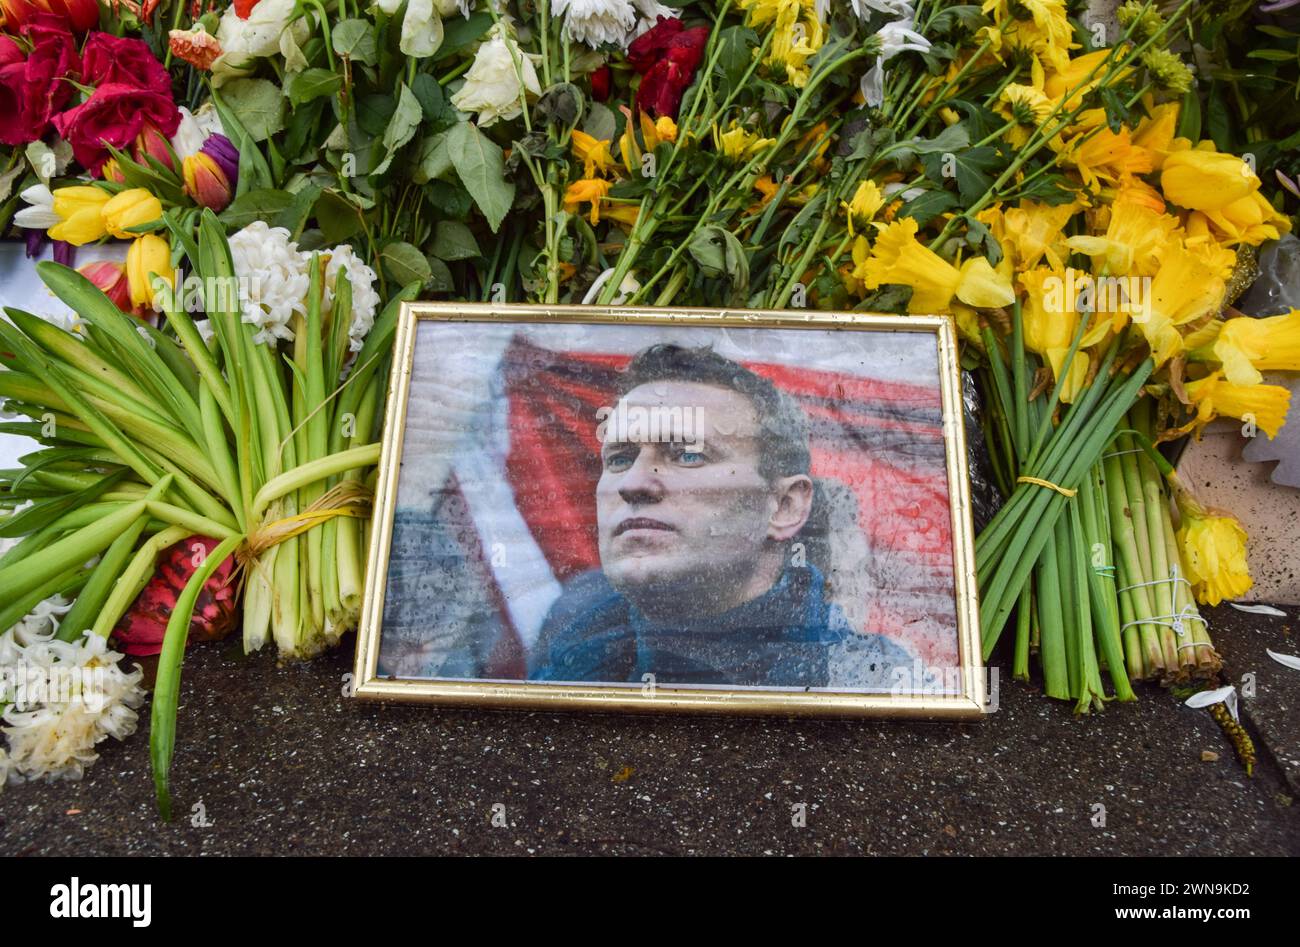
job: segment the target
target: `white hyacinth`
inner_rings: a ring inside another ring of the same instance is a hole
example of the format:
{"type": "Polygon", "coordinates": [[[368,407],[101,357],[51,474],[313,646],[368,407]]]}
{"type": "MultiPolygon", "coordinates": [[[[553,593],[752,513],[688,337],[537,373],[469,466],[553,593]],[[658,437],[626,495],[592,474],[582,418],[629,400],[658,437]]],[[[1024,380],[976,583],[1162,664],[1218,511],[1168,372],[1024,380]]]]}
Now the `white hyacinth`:
{"type": "Polygon", "coordinates": [[[290,322],[295,314],[306,315],[306,299],[310,285],[309,267],[310,256],[297,250],[297,244],[289,240],[290,232],[284,228],[272,228],[262,221],[255,221],[230,237],[229,243],[236,276],[240,282],[243,322],[258,326],[254,341],[272,346],[279,340],[291,340],[295,337],[290,322]]]}
{"type": "Polygon", "coordinates": [[[350,352],[359,352],[373,325],[380,301],[380,297],[374,287],[376,275],[372,269],[361,260],[349,245],[344,244],[335,247],[329,251],[329,259],[325,269],[325,282],[324,301],[326,309],[332,312],[337,276],[340,271],[346,271],[352,293],[351,319],[349,328],[350,352]]]}
{"type": "Polygon", "coordinates": [[[606,43],[622,47],[628,33],[636,24],[636,12],[630,0],[555,0],[553,11],[556,15],[565,15],[565,30],[574,41],[584,42],[594,49],[606,43]]]}
{"type": "Polygon", "coordinates": [[[34,693],[20,693],[16,686],[7,697],[25,699],[28,703],[10,703],[0,717],[9,746],[2,768],[13,781],[41,778],[81,778],[86,768],[99,757],[94,748],[109,735],[121,741],[135,731],[138,721],[137,710],[146,694],[139,684],[144,672],[138,667],[127,674],[119,665],[123,655],[108,649],[106,639],[88,631],[76,642],[55,640],[56,623],[47,618],[33,623],[49,626],[40,632],[19,626],[0,636],[0,662],[9,681],[42,681],[45,685],[34,693]]]}

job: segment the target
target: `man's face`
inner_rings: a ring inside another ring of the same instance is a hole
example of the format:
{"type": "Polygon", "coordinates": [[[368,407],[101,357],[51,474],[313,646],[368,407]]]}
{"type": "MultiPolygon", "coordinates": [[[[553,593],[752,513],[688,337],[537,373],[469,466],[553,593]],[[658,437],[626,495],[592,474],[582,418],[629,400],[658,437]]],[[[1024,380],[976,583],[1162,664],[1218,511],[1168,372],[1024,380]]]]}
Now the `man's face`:
{"type": "Polygon", "coordinates": [[[777,491],[759,472],[759,423],[750,399],[733,390],[695,382],[665,381],[640,386],[627,393],[606,423],[602,454],[602,473],[596,489],[599,550],[604,572],[614,587],[645,608],[657,596],[691,595],[695,610],[709,611],[711,602],[727,602],[733,589],[745,585],[758,567],[778,504],[777,491]],[[645,421],[659,418],[658,431],[645,421]],[[623,426],[614,422],[621,417],[633,419],[623,426]]]}

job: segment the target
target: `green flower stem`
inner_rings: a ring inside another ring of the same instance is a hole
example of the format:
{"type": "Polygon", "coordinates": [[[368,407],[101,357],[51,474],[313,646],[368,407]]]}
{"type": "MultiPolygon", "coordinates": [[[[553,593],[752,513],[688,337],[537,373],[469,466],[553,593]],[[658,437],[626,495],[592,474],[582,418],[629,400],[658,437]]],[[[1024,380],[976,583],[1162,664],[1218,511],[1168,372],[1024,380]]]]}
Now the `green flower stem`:
{"type": "Polygon", "coordinates": [[[1054,548],[1037,558],[1036,581],[1039,592],[1037,598],[1040,633],[1040,655],[1044,678],[1044,691],[1050,698],[1069,699],[1069,685],[1066,667],[1064,622],[1062,611],[1063,600],[1058,561],[1054,548]]]}
{"type": "Polygon", "coordinates": [[[193,534],[184,526],[170,526],[150,536],[135,552],[126,568],[116,580],[108,597],[95,617],[92,632],[106,638],[155,572],[157,557],[166,549],[193,534]]]}
{"type": "Polygon", "coordinates": [[[151,711],[150,753],[159,808],[164,820],[170,820],[171,806],[169,774],[175,743],[176,716],[179,700],[180,671],[191,619],[198,597],[206,582],[243,540],[243,536],[233,536],[222,541],[193,573],[179,597],[168,622],[158,666],[151,711]]]}
{"type": "Polygon", "coordinates": [[[1099,464],[1094,466],[1080,484],[1079,505],[1083,542],[1089,567],[1086,576],[1096,638],[1106,663],[1117,699],[1127,701],[1135,699],[1126,671],[1114,574],[1114,552],[1102,517],[1105,501],[1099,485],[1099,464]]]}
{"type": "Polygon", "coordinates": [[[1117,556],[1117,571],[1119,587],[1123,589],[1121,602],[1127,602],[1130,617],[1125,622],[1135,621],[1144,622],[1136,627],[1142,658],[1139,673],[1130,661],[1130,671],[1137,677],[1148,678],[1156,673],[1162,665],[1162,657],[1153,627],[1145,621],[1154,615],[1149,586],[1138,584],[1147,581],[1144,575],[1138,532],[1139,517],[1132,507],[1124,470],[1119,455],[1103,458],[1113,539],[1117,556]]]}
{"type": "Polygon", "coordinates": [[[296,467],[268,481],[256,495],[253,502],[254,522],[264,514],[270,503],[306,485],[352,468],[372,466],[378,462],[381,444],[373,443],[358,448],[354,448],[311,461],[296,467]]]}
{"type": "MultiPolygon", "coordinates": [[[[141,535],[148,527],[151,518],[146,514],[139,517],[113,542],[92,571],[88,581],[61,622],[57,637],[64,641],[74,641],[86,631],[93,628],[95,618],[103,607],[115,583],[124,570],[141,535]]],[[[170,478],[165,478],[150,490],[146,498],[147,502],[157,502],[170,486],[170,478]]]]}
{"type": "Polygon", "coordinates": [[[1013,676],[1015,680],[1026,681],[1030,680],[1029,665],[1031,613],[1035,606],[1031,583],[1026,583],[1021,589],[1016,611],[1017,622],[1015,648],[1013,662],[1013,676]]]}

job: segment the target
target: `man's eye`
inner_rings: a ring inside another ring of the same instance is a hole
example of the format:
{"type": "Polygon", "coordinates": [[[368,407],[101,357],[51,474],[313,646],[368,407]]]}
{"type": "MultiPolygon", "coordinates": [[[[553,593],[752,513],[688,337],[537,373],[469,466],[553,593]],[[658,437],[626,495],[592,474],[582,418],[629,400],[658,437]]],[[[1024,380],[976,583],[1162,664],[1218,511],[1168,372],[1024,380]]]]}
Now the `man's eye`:
{"type": "Polygon", "coordinates": [[[674,451],[674,459],[679,463],[686,466],[699,466],[705,464],[708,458],[702,451],[691,450],[683,448],[679,448],[674,451]]]}
{"type": "Polygon", "coordinates": [[[621,472],[630,468],[634,460],[634,456],[629,452],[626,451],[607,455],[605,459],[605,467],[608,471],[615,472],[621,472]]]}

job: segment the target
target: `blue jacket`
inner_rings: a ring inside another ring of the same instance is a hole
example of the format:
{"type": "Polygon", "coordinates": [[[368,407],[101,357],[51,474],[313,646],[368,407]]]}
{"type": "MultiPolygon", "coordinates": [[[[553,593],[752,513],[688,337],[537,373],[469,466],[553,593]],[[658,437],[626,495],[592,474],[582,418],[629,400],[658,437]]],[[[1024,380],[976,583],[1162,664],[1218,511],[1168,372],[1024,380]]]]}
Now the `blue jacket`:
{"type": "Polygon", "coordinates": [[[879,635],[856,635],[839,606],[826,599],[824,578],[816,566],[788,567],[771,589],[759,597],[723,613],[662,625],[653,624],[596,569],[571,580],[550,610],[538,641],[542,651],[530,678],[541,681],[639,683],[652,673],[657,685],[700,684],[794,688],[830,686],[834,656],[850,650],[860,658],[864,652],[878,660],[858,661],[854,667],[870,667],[869,679],[835,686],[872,688],[888,686],[890,667],[911,665],[909,652],[879,635]]]}

